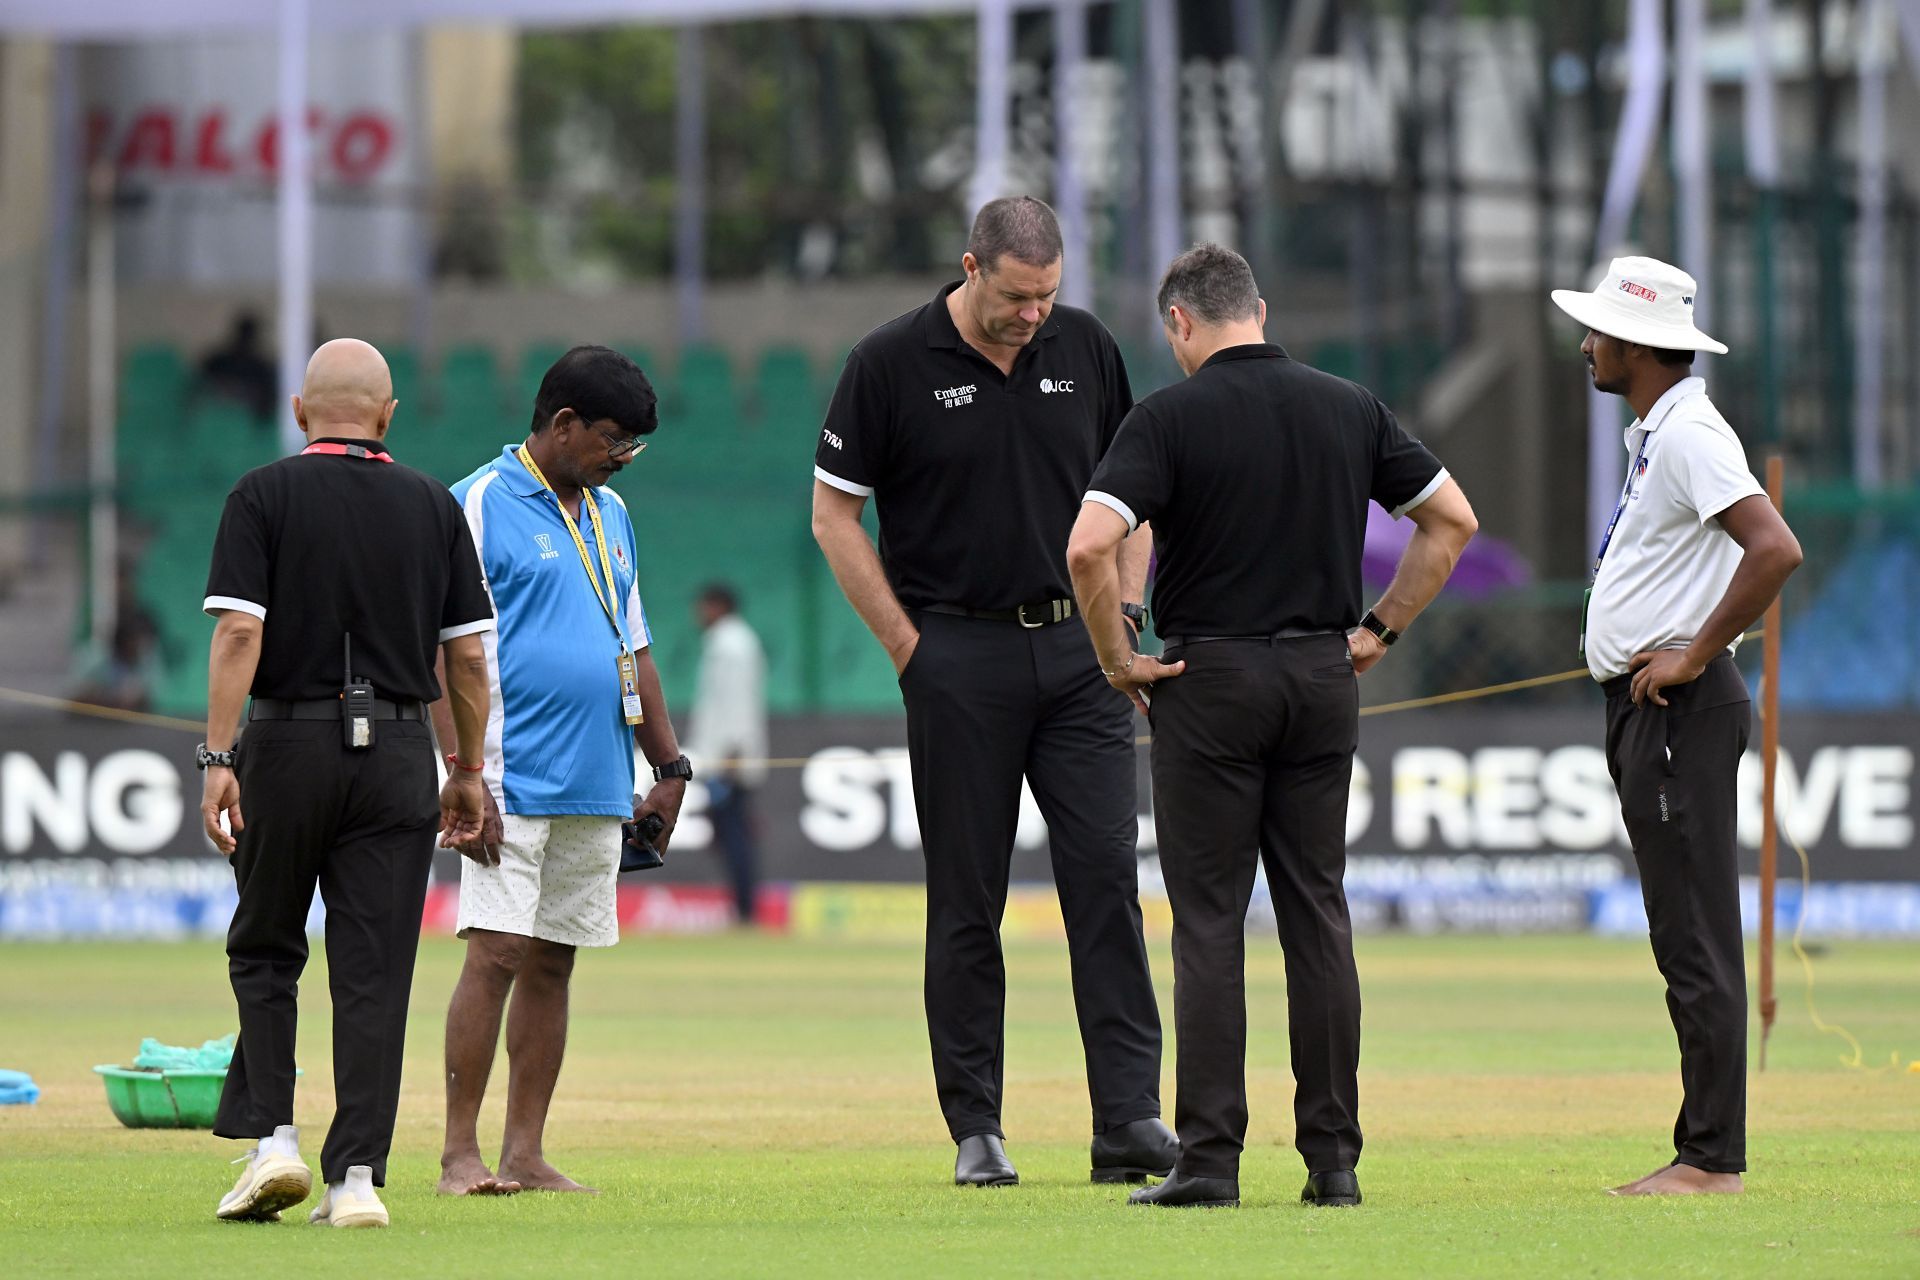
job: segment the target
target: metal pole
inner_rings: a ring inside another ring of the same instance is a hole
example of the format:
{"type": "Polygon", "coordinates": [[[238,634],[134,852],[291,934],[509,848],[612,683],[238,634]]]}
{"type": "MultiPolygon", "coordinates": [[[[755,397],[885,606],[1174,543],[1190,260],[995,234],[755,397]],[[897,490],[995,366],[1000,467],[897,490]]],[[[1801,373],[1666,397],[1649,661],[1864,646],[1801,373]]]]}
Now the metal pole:
{"type": "Polygon", "coordinates": [[[88,575],[90,638],[99,654],[110,652],[118,598],[115,440],[117,352],[116,348],[114,191],[116,179],[111,160],[103,158],[94,165],[90,178],[87,266],[89,338],[88,476],[90,496],[88,550],[88,575]]]}
{"type": "Polygon", "coordinates": [[[1092,305],[1094,290],[1091,267],[1091,237],[1085,187],[1079,167],[1079,134],[1076,95],[1080,89],[1087,51],[1086,0],[1058,0],[1052,12],[1055,53],[1054,116],[1055,152],[1055,207],[1061,223],[1064,245],[1060,299],[1067,304],[1084,308],[1092,305]]]}
{"type": "MultiPolygon", "coordinates": [[[[1631,0],[1626,48],[1627,90],[1595,235],[1595,258],[1603,260],[1624,247],[1641,179],[1658,127],[1666,51],[1660,0],[1631,0]]],[[[1589,394],[1588,502],[1589,546],[1597,546],[1618,492],[1624,467],[1619,398],[1592,387],[1589,394]]]]}
{"type": "MultiPolygon", "coordinates": [[[[49,209],[37,420],[31,473],[35,484],[52,489],[57,477],[60,430],[66,406],[63,390],[68,359],[67,330],[73,280],[75,231],[84,224],[82,132],[79,99],[79,47],[63,42],[54,50],[52,174],[48,192],[49,209]]],[[[30,529],[29,562],[37,567],[44,566],[49,538],[45,516],[34,518],[30,529]]]]}
{"type": "Polygon", "coordinates": [[[1011,0],[980,0],[977,17],[976,149],[974,174],[971,181],[969,217],[986,203],[1002,194],[1006,176],[1006,156],[1009,143],[1010,77],[1013,54],[1014,15],[1011,0]]]}
{"type": "Polygon", "coordinates": [[[1777,219],[1779,163],[1773,77],[1772,0],[1746,0],[1746,29],[1749,48],[1744,89],[1744,144],[1750,181],[1755,191],[1756,210],[1753,222],[1754,292],[1758,342],[1758,383],[1762,437],[1771,446],[1781,440],[1775,290],[1774,229],[1777,219]]]}
{"type": "Polygon", "coordinates": [[[278,112],[279,362],[282,397],[282,441],[291,452],[305,444],[303,436],[285,401],[299,391],[313,340],[312,231],[312,177],[307,153],[309,0],[280,0],[278,112]]]}
{"type": "Polygon", "coordinates": [[[696,23],[681,26],[677,38],[675,138],[676,173],[675,282],[681,344],[700,341],[704,336],[704,240],[705,220],[706,82],[704,58],[704,28],[696,23]]]}
{"type": "Polygon", "coordinates": [[[1156,278],[1183,248],[1182,206],[1183,193],[1179,143],[1180,116],[1178,17],[1172,0],[1146,0],[1142,7],[1143,50],[1146,72],[1148,269],[1150,278],[1156,278]]]}
{"type": "Polygon", "coordinates": [[[1861,7],[1858,56],[1859,84],[1859,151],[1857,185],[1859,212],[1854,327],[1853,475],[1860,489],[1878,489],[1884,481],[1882,438],[1882,390],[1888,188],[1887,81],[1886,59],[1877,45],[1877,36],[1885,21],[1893,18],[1884,0],[1869,0],[1861,7]]]}
{"type": "MultiPolygon", "coordinates": [[[[1712,215],[1711,171],[1708,147],[1708,112],[1706,78],[1702,61],[1705,21],[1705,0],[1675,0],[1674,77],[1672,87],[1672,137],[1679,204],[1679,245],[1683,269],[1693,275],[1698,285],[1694,303],[1695,324],[1704,329],[1711,327],[1712,269],[1710,230],[1712,215]]],[[[1695,352],[1694,374],[1710,376],[1709,352],[1695,352]]]]}
{"type": "MultiPolygon", "coordinates": [[[[1774,972],[1777,847],[1776,776],[1779,739],[1779,677],[1781,644],[1782,608],[1777,594],[1765,613],[1763,641],[1762,742],[1763,776],[1763,831],[1760,857],[1759,966],[1761,1031],[1758,1069],[1765,1070],[1767,1042],[1777,1013],[1774,972]]],[[[1770,454],[1766,468],[1768,497],[1778,511],[1784,508],[1784,465],[1781,453],[1770,454]]]]}

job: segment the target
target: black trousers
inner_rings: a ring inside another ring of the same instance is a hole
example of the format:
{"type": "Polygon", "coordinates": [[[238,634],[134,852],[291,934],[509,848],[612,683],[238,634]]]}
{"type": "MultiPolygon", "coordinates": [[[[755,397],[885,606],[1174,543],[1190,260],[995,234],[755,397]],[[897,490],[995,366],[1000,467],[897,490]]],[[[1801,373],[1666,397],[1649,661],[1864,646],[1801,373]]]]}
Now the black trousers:
{"type": "Polygon", "coordinates": [[[1051,858],[1070,949],[1071,978],[1086,1063],[1094,1133],[1159,1114],[1160,1024],[1143,941],[1137,878],[1138,795],[1131,705],[1101,677],[1085,627],[1077,618],[1044,629],[924,612],[916,615],[922,638],[900,680],[907,715],[910,762],[927,874],[925,1000],[938,1098],[953,1139],[1001,1132],[1006,974],[1000,943],[1023,774],[1048,825],[1051,858]]]}
{"type": "Polygon", "coordinates": [[[1691,683],[1661,690],[1670,705],[1632,704],[1627,677],[1607,682],[1606,752],[1641,881],[1655,960],[1667,984],[1667,1003],[1680,1045],[1683,1100],[1674,1131],[1676,1162],[1717,1173],[1745,1170],[1747,1002],[1737,871],[1737,770],[1750,734],[1751,706],[1744,679],[1731,657],[1722,655],[1691,683]]]}
{"type": "Polygon", "coordinates": [[[1167,661],[1185,660],[1186,673],[1158,684],[1152,692],[1152,777],[1161,866],[1173,913],[1177,1063],[1176,1129],[1183,1145],[1178,1170],[1192,1176],[1236,1178],[1248,1122],[1246,1089],[1245,924],[1258,859],[1265,866],[1285,959],[1297,1148],[1311,1173],[1354,1168],[1361,1152],[1357,1080],[1361,1004],[1343,876],[1348,793],[1357,734],[1357,688],[1344,636],[1334,634],[1270,641],[1214,641],[1168,650],[1167,661]]]}
{"type": "Polygon", "coordinates": [[[739,923],[751,924],[755,918],[757,871],[757,851],[751,802],[752,790],[724,777],[708,780],[708,815],[713,831],[714,842],[723,856],[739,923]]]}
{"type": "Polygon", "coordinates": [[[233,860],[240,898],[228,935],[229,974],[239,1009],[239,1035],[213,1129],[221,1137],[258,1138],[293,1120],[298,982],[308,957],[305,923],[317,884],[326,907],[325,935],[334,1018],[333,1056],[337,1109],[320,1156],[323,1181],[341,1181],[351,1165],[369,1165],[376,1185],[383,1185],[398,1103],[409,995],[438,819],[433,738],[425,722],[379,721],[371,750],[347,750],[338,721],[259,721],[248,725],[237,764],[244,824],[233,860]]]}

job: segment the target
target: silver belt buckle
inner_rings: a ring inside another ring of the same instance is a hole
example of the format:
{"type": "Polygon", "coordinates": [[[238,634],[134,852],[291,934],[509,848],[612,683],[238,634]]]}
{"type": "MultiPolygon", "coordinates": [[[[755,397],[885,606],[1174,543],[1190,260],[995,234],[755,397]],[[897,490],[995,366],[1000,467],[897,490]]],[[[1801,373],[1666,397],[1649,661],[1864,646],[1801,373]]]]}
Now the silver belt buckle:
{"type": "Polygon", "coordinates": [[[1024,629],[1039,629],[1047,625],[1064,621],[1072,615],[1072,601],[1057,599],[1046,602],[1052,617],[1040,622],[1028,622],[1025,615],[1026,605],[1021,605],[1016,608],[1016,619],[1024,629]]]}

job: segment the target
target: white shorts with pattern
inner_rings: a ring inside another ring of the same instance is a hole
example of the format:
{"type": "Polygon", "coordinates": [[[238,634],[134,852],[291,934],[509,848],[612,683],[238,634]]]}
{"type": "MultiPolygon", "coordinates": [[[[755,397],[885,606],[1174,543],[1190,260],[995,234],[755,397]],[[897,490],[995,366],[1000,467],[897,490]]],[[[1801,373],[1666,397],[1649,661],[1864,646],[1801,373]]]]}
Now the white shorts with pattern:
{"type": "Polygon", "coordinates": [[[621,819],[607,816],[529,817],[503,814],[499,865],[490,867],[462,857],[458,912],[458,937],[475,928],[524,936],[576,947],[614,946],[619,939],[616,888],[621,849],[621,819]]]}

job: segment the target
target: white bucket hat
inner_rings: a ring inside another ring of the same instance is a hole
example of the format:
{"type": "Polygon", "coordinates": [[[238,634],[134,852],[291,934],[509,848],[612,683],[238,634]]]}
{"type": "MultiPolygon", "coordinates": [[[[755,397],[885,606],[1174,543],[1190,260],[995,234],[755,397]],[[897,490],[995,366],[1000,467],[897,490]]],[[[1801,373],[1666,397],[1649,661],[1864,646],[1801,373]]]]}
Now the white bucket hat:
{"type": "Polygon", "coordinates": [[[1694,325],[1693,308],[1696,283],[1693,277],[1674,266],[1652,258],[1632,256],[1613,259],[1603,280],[1590,294],[1564,289],[1551,291],[1552,301],[1577,321],[1596,332],[1628,342],[1662,349],[1704,351],[1726,355],[1728,347],[1702,332],[1694,325]]]}

